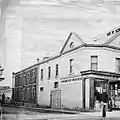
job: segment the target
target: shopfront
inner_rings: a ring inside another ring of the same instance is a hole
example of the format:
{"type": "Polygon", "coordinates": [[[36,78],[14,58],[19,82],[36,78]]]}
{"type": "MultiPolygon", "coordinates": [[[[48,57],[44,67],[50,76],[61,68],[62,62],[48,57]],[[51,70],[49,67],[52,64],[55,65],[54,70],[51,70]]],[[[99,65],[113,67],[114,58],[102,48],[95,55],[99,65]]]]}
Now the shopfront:
{"type": "Polygon", "coordinates": [[[112,108],[115,109],[120,109],[120,79],[119,81],[120,77],[120,74],[108,72],[100,71],[87,70],[89,71],[82,71],[81,73],[84,79],[85,78],[90,80],[90,103],[89,107],[90,109],[99,110],[102,108],[102,103],[106,103],[107,107],[108,109],[110,105],[110,100],[112,104],[112,108]]]}
{"type": "Polygon", "coordinates": [[[112,108],[116,109],[120,109],[120,81],[110,81],[109,84],[109,94],[112,101],[112,108]]]}

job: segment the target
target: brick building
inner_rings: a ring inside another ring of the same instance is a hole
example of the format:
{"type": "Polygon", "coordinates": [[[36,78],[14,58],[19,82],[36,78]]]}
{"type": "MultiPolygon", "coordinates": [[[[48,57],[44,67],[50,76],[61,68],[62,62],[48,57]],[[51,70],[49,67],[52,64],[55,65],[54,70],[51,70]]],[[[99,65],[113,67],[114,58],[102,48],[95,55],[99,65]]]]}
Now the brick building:
{"type": "Polygon", "coordinates": [[[31,67],[33,68],[26,69],[21,71],[17,73],[13,73],[13,74],[15,77],[15,85],[13,89],[13,93],[12,100],[20,104],[24,104],[24,105],[28,103],[31,103],[33,105],[37,103],[36,88],[37,88],[38,72],[37,73],[38,68],[36,67],[31,67]]]}

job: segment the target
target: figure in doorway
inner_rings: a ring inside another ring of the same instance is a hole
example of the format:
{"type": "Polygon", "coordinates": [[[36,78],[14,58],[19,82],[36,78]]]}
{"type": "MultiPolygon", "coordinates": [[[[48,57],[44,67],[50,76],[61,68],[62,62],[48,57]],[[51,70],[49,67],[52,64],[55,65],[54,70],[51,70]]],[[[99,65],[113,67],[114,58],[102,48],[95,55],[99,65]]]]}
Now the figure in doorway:
{"type": "Polygon", "coordinates": [[[6,103],[5,102],[5,94],[3,92],[2,97],[2,104],[6,103]]]}

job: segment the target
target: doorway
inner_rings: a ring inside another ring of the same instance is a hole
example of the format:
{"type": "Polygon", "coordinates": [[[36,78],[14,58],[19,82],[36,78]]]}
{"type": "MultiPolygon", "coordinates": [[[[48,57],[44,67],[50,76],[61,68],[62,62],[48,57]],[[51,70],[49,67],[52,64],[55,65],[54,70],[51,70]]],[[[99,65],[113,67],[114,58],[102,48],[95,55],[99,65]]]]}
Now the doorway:
{"type": "Polygon", "coordinates": [[[50,102],[51,100],[50,104],[52,108],[55,108],[60,109],[61,107],[61,90],[54,90],[56,91],[51,91],[50,102]]]}
{"type": "Polygon", "coordinates": [[[94,82],[94,106],[96,110],[98,110],[102,108],[101,104],[102,102],[107,103],[108,103],[108,81],[104,80],[102,80],[96,79],[94,82]]]}

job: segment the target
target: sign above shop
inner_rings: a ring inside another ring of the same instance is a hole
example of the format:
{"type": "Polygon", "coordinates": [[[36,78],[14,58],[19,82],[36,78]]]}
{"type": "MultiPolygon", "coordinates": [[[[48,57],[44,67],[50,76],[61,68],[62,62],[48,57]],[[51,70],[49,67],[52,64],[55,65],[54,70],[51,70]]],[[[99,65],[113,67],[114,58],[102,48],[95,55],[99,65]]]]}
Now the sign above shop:
{"type": "Polygon", "coordinates": [[[82,78],[68,78],[70,79],[65,79],[60,82],[62,83],[73,82],[82,80],[82,78]]]}
{"type": "Polygon", "coordinates": [[[120,28],[118,28],[116,29],[111,31],[107,33],[107,36],[113,35],[114,34],[120,32],[120,28]]]}

